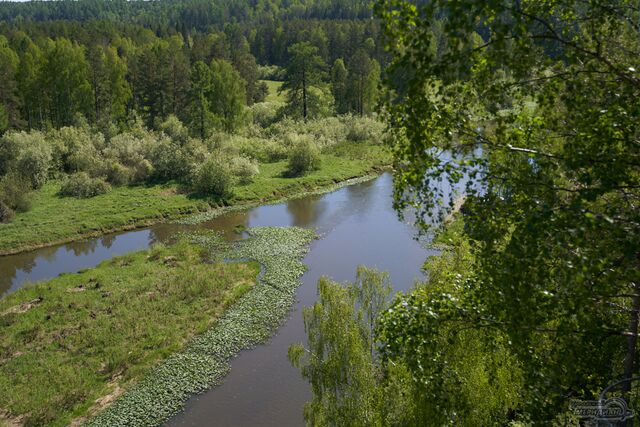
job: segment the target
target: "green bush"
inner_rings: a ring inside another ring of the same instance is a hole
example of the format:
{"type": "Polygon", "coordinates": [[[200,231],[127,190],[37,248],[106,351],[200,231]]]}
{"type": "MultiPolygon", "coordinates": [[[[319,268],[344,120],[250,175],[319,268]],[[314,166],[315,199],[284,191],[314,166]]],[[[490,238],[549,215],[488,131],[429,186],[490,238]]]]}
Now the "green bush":
{"type": "Polygon", "coordinates": [[[276,122],[279,115],[280,105],[276,103],[270,102],[261,102],[253,105],[250,109],[254,123],[264,128],[269,126],[276,122]]]}
{"type": "Polygon", "coordinates": [[[133,181],[137,183],[141,183],[146,181],[150,179],[153,174],[154,170],[152,165],[150,161],[144,159],[134,167],[133,174],[133,181]]]}
{"type": "Polygon", "coordinates": [[[217,197],[224,197],[230,194],[232,189],[234,179],[231,168],[229,164],[229,159],[223,156],[211,155],[198,169],[194,181],[194,188],[199,194],[217,197]]]}
{"type": "Polygon", "coordinates": [[[189,139],[189,132],[187,127],[174,115],[170,115],[163,122],[158,125],[158,129],[170,138],[175,143],[182,145],[186,144],[189,139]]]}
{"type": "Polygon", "coordinates": [[[354,117],[347,117],[345,119],[348,130],[347,135],[347,139],[351,141],[358,142],[362,141],[381,142],[383,137],[384,128],[384,124],[378,121],[368,117],[362,117],[358,118],[354,117]]]}
{"type": "Polygon", "coordinates": [[[231,168],[233,175],[237,178],[239,183],[246,184],[252,182],[255,176],[259,174],[259,169],[257,164],[249,159],[245,157],[236,157],[231,160],[231,168]]]}
{"type": "Polygon", "coordinates": [[[0,201],[12,210],[19,212],[27,212],[31,207],[31,202],[29,197],[31,189],[31,185],[22,177],[14,173],[10,173],[0,179],[0,201]]]}
{"type": "Polygon", "coordinates": [[[70,196],[78,198],[90,198],[98,195],[107,193],[112,188],[109,184],[101,178],[92,178],[84,172],[79,172],[72,175],[71,174],[61,188],[59,194],[63,196],[70,196]]]}
{"type": "Polygon", "coordinates": [[[128,168],[117,162],[112,160],[108,162],[105,169],[105,173],[107,181],[113,185],[118,186],[125,185],[132,181],[133,175],[132,171],[128,168]]]}
{"type": "Polygon", "coordinates": [[[58,130],[50,132],[48,135],[49,144],[57,147],[61,152],[55,156],[60,156],[63,170],[69,173],[73,173],[83,171],[94,175],[99,173],[104,166],[100,152],[105,146],[104,136],[100,133],[93,134],[89,129],[77,127],[64,127],[58,130]]]}
{"type": "Polygon", "coordinates": [[[50,165],[52,161],[52,153],[51,149],[44,140],[40,140],[32,139],[30,144],[20,148],[20,152],[16,160],[16,170],[22,177],[30,182],[32,188],[35,189],[41,188],[46,182],[48,178],[50,165]]]}
{"type": "Polygon", "coordinates": [[[15,216],[15,212],[8,206],[3,202],[0,199],[0,223],[7,223],[12,221],[15,216]]]}
{"type": "Polygon", "coordinates": [[[303,138],[292,148],[289,158],[289,163],[288,165],[289,173],[294,176],[298,176],[310,171],[319,169],[320,167],[321,159],[319,150],[315,144],[307,138],[303,138]]]}
{"type": "Polygon", "coordinates": [[[186,144],[182,145],[162,135],[155,145],[151,149],[149,156],[153,169],[153,174],[155,178],[162,180],[167,180],[176,179],[184,181],[191,175],[196,166],[204,162],[206,158],[208,151],[205,145],[200,140],[190,139],[186,144]]]}

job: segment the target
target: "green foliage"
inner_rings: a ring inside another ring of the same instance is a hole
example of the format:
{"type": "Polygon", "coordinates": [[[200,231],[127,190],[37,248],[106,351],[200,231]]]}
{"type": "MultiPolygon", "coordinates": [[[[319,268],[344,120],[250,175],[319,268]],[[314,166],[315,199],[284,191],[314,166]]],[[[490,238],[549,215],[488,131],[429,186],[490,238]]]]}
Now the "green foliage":
{"type": "Polygon", "coordinates": [[[5,107],[1,104],[0,105],[0,135],[2,135],[9,127],[9,121],[7,112],[5,107]]]}
{"type": "Polygon", "coordinates": [[[52,152],[51,148],[45,141],[42,134],[39,133],[29,134],[22,133],[17,135],[10,135],[9,138],[13,138],[14,142],[18,144],[17,153],[14,164],[12,166],[12,171],[30,183],[32,189],[36,189],[40,188],[46,183],[49,176],[49,170],[52,160],[52,152]]]}
{"type": "Polygon", "coordinates": [[[240,184],[247,184],[253,181],[255,177],[259,174],[259,169],[257,164],[249,159],[241,156],[232,158],[230,163],[230,167],[233,174],[237,179],[240,184]]]}
{"type": "Polygon", "coordinates": [[[90,68],[86,59],[84,47],[67,39],[61,38],[54,40],[48,40],[44,43],[41,74],[46,90],[43,94],[49,120],[58,127],[72,124],[77,113],[89,116],[93,102],[93,96],[89,79],[90,68]]]}
{"type": "Polygon", "coordinates": [[[313,141],[308,138],[304,137],[299,139],[292,148],[289,156],[289,160],[288,164],[290,173],[294,176],[298,176],[303,174],[320,168],[321,159],[319,150],[313,141]]]}
{"type": "Polygon", "coordinates": [[[482,318],[469,300],[468,286],[473,286],[475,261],[470,244],[463,233],[463,222],[459,220],[448,225],[447,231],[436,237],[435,242],[442,250],[440,254],[429,259],[425,265],[429,280],[406,295],[398,294],[390,309],[381,316],[378,332],[385,366],[403,366],[411,376],[406,385],[415,401],[409,405],[413,411],[407,415],[416,425],[436,424],[440,425],[451,424],[471,426],[482,425],[504,425],[521,407],[523,381],[522,373],[507,335],[500,331],[489,328],[475,329],[473,324],[482,318]]]}
{"type": "MultiPolygon", "coordinates": [[[[423,230],[443,216],[455,201],[454,188],[468,194],[463,207],[466,238],[475,242],[474,276],[464,283],[464,301],[438,298],[432,308],[438,317],[456,310],[473,331],[492,329],[512,343],[511,350],[523,371],[523,412],[535,423],[546,423],[567,409],[567,396],[591,398],[616,379],[637,377],[638,369],[635,336],[638,305],[638,255],[640,242],[638,143],[639,126],[637,60],[640,49],[634,2],[622,1],[609,4],[534,0],[515,4],[470,1],[454,2],[438,1],[421,6],[401,0],[384,0],[377,3],[393,61],[387,72],[391,93],[385,106],[391,128],[398,173],[396,195],[397,208],[416,206],[423,230]]],[[[423,340],[437,339],[436,332],[420,335],[423,340]]]]}
{"type": "Polygon", "coordinates": [[[194,182],[194,189],[200,194],[217,198],[223,198],[229,196],[232,190],[233,180],[233,170],[229,163],[229,159],[223,156],[213,154],[198,168],[194,182]]]}
{"type": "Polygon", "coordinates": [[[94,97],[94,119],[97,123],[106,124],[121,121],[125,119],[126,106],[132,96],[132,92],[129,84],[126,80],[127,64],[118,54],[114,46],[95,45],[88,51],[88,58],[91,68],[90,79],[94,97]]]}
{"type": "Polygon", "coordinates": [[[215,117],[211,111],[211,98],[213,89],[212,82],[212,73],[211,68],[201,61],[199,61],[193,64],[190,74],[191,85],[189,93],[189,101],[191,128],[196,130],[201,139],[206,139],[209,135],[215,124],[215,117]]]}
{"type": "Polygon", "coordinates": [[[69,173],[79,172],[83,171],[91,175],[100,175],[103,165],[101,161],[100,151],[104,143],[104,135],[92,133],[90,129],[83,127],[68,126],[51,132],[46,136],[51,146],[55,151],[54,157],[59,165],[54,165],[63,171],[69,173]]]}
{"type": "Polygon", "coordinates": [[[318,300],[313,306],[304,309],[303,317],[308,340],[308,349],[301,344],[290,346],[289,357],[294,366],[300,369],[302,376],[310,382],[314,398],[305,405],[304,415],[308,425],[335,425],[368,426],[384,425],[385,418],[380,406],[384,397],[384,385],[379,383],[382,378],[380,368],[374,351],[376,319],[385,307],[391,290],[388,275],[362,266],[358,268],[356,283],[346,285],[333,282],[326,278],[321,278],[318,283],[318,300]]]}
{"type": "Polygon", "coordinates": [[[332,91],[336,104],[336,113],[340,114],[344,114],[349,111],[348,88],[348,73],[342,58],[337,58],[331,69],[331,75],[332,91]]]}
{"type": "Polygon", "coordinates": [[[16,77],[19,67],[19,56],[10,48],[7,38],[0,35],[0,79],[3,83],[0,89],[0,135],[11,126],[18,126],[22,124],[19,115],[19,98],[18,87],[16,77]]]}
{"type": "Polygon", "coordinates": [[[84,172],[79,172],[72,175],[70,175],[60,188],[59,194],[63,196],[69,196],[79,198],[90,198],[98,195],[105,194],[111,190],[111,186],[101,178],[92,178],[84,172]]]}
{"type": "Polygon", "coordinates": [[[323,60],[318,54],[318,48],[307,42],[301,42],[293,45],[288,48],[290,59],[285,71],[285,80],[280,91],[287,90],[287,95],[289,107],[299,115],[306,120],[309,115],[309,106],[310,88],[321,83],[326,65],[323,60]]]}
{"type": "Polygon", "coordinates": [[[246,83],[241,76],[239,72],[235,70],[229,62],[222,60],[215,60],[211,62],[212,78],[212,88],[211,111],[220,119],[222,128],[229,132],[237,129],[243,125],[246,119],[246,83]]]}
{"type": "Polygon", "coordinates": [[[0,200],[0,223],[7,223],[12,221],[15,216],[15,214],[14,210],[9,207],[3,200],[0,200]]]}
{"type": "Polygon", "coordinates": [[[30,197],[31,187],[30,182],[23,177],[19,175],[11,173],[6,175],[0,179],[0,200],[4,205],[7,208],[13,211],[21,212],[25,212],[29,210],[31,206],[30,197]]]}

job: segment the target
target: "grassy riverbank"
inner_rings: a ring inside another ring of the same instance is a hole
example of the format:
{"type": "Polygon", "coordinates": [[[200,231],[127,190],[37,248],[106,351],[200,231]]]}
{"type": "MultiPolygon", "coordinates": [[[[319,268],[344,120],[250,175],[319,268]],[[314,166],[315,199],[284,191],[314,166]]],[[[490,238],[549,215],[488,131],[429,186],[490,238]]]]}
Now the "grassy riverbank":
{"type": "MultiPolygon", "coordinates": [[[[115,187],[111,192],[88,199],[78,199],[58,196],[61,182],[51,182],[34,194],[31,211],[18,214],[12,223],[0,225],[0,255],[9,254],[112,232],[146,226],[219,207],[219,202],[193,197],[182,192],[177,184],[115,187]]],[[[300,177],[286,177],[287,161],[260,164],[260,172],[250,184],[235,186],[232,196],[225,201],[226,205],[234,206],[253,205],[291,197],[327,187],[348,179],[375,173],[390,163],[390,157],[385,148],[378,144],[363,143],[340,144],[332,148],[330,152],[322,154],[321,168],[300,177]]]]}
{"type": "Polygon", "coordinates": [[[183,241],[171,247],[157,246],[150,250],[119,257],[79,274],[68,274],[53,280],[20,290],[0,301],[0,322],[3,332],[0,336],[0,426],[3,418],[27,425],[65,425],[75,418],[98,410],[109,403],[158,363],[182,348],[194,336],[207,330],[226,309],[254,286],[259,270],[258,263],[207,263],[208,252],[202,247],[183,241]]]}
{"type": "MultiPolygon", "coordinates": [[[[109,407],[86,424],[92,427],[106,427],[126,425],[139,426],[159,426],[170,417],[181,410],[185,402],[194,394],[202,392],[220,383],[230,369],[229,360],[243,349],[251,348],[268,340],[288,314],[295,299],[295,293],[306,267],[300,262],[316,233],[312,231],[294,227],[284,228],[264,227],[249,230],[250,238],[239,243],[225,258],[253,259],[263,267],[263,273],[259,278],[258,285],[254,287],[235,304],[208,330],[194,339],[181,351],[173,355],[148,373],[143,380],[130,389],[109,407]]],[[[207,245],[208,236],[201,236],[200,243],[207,245]]]]}

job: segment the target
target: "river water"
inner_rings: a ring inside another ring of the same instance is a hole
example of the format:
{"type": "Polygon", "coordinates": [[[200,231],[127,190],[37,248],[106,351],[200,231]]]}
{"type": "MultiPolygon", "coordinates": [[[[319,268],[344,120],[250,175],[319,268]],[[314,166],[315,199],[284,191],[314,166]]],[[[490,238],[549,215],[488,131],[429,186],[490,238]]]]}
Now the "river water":
{"type": "MultiPolygon", "coordinates": [[[[316,298],[316,284],[319,277],[326,275],[337,281],[354,280],[357,265],[362,264],[389,272],[395,290],[405,291],[411,288],[415,280],[423,278],[421,267],[427,256],[437,253],[415,239],[416,231],[409,224],[399,221],[392,207],[392,176],[385,174],[375,180],[347,187],[326,195],[306,197],[280,204],[263,206],[244,212],[229,213],[197,227],[220,230],[230,239],[239,238],[234,231],[239,224],[246,227],[267,226],[295,226],[315,228],[321,236],[312,246],[304,261],[309,268],[302,278],[302,284],[297,293],[298,301],[289,318],[267,344],[240,353],[231,363],[232,369],[222,385],[191,399],[182,413],[169,420],[168,426],[303,426],[302,406],[310,397],[310,388],[287,360],[287,348],[292,343],[304,341],[305,336],[301,313],[302,308],[313,304],[316,298]]],[[[0,258],[0,295],[12,292],[28,282],[52,278],[59,274],[91,267],[115,255],[143,249],[154,243],[168,240],[173,235],[190,227],[168,224],[162,224],[146,229],[109,235],[102,237],[0,258]]]]}

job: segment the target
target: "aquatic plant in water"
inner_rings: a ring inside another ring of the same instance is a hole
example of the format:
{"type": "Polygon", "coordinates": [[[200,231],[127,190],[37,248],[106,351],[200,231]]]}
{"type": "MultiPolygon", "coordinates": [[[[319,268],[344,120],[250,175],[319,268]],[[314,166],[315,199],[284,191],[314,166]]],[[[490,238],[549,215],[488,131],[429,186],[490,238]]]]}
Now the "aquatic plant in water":
{"type": "MultiPolygon", "coordinates": [[[[249,230],[250,237],[238,243],[223,256],[227,259],[255,260],[260,263],[263,270],[258,280],[258,285],[246,294],[233,306],[205,333],[197,337],[180,352],[172,356],[150,371],[146,376],[101,413],[86,422],[85,426],[107,426],[122,425],[153,426],[158,425],[181,410],[189,397],[202,392],[218,384],[230,370],[229,359],[241,350],[250,348],[266,341],[287,316],[295,299],[295,293],[306,267],[301,261],[310,243],[316,236],[315,232],[295,227],[286,228],[262,227],[249,230]]],[[[199,234],[193,239],[205,247],[219,248],[217,241],[209,245],[207,234],[199,234]]],[[[213,234],[210,239],[217,239],[213,234]]]]}

